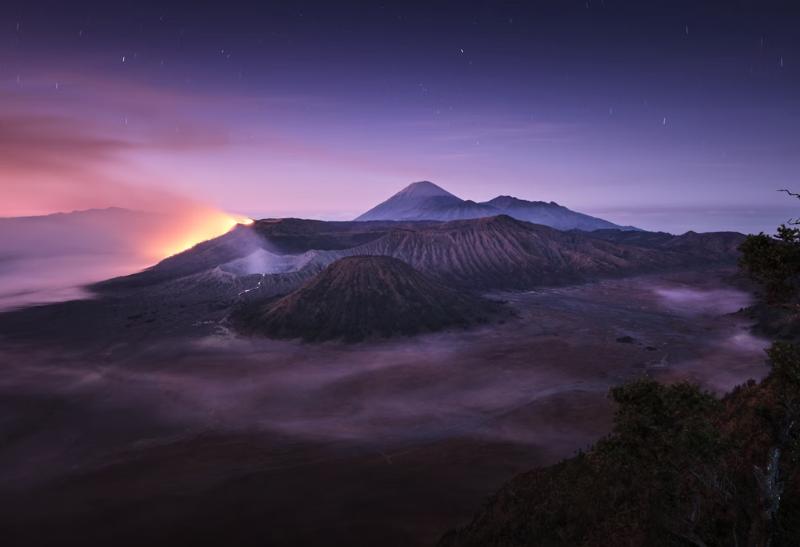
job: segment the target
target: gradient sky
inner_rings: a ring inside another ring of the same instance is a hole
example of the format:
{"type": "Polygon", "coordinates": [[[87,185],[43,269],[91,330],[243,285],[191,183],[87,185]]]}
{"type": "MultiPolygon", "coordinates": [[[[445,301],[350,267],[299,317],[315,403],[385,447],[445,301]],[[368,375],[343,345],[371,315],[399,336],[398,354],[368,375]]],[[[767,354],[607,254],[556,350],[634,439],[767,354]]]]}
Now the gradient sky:
{"type": "Polygon", "coordinates": [[[800,9],[791,2],[604,1],[494,2],[252,2],[5,2],[0,16],[0,217],[109,206],[155,209],[178,207],[188,198],[225,210],[258,217],[291,215],[342,219],[354,217],[414,180],[430,179],[464,198],[483,200],[502,194],[557,202],[622,223],[672,231],[720,229],[766,230],[800,212],[800,205],[774,190],[785,187],[800,190],[800,9]]]}

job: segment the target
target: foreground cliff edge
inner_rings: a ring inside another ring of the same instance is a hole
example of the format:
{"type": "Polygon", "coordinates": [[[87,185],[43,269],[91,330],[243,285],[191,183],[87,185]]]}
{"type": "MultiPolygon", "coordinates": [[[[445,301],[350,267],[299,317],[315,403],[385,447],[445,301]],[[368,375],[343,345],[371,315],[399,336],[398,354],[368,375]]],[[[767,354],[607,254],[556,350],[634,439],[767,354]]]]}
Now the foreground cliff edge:
{"type": "Polygon", "coordinates": [[[588,451],[553,466],[529,471],[510,480],[466,527],[446,533],[439,546],[580,546],[644,545],[657,546],[702,545],[798,545],[800,538],[800,467],[797,460],[800,411],[800,353],[795,346],[781,343],[769,350],[772,372],[761,383],[749,382],[720,399],[686,382],[667,386],[646,378],[611,390],[611,397],[618,404],[612,432],[588,451]]]}

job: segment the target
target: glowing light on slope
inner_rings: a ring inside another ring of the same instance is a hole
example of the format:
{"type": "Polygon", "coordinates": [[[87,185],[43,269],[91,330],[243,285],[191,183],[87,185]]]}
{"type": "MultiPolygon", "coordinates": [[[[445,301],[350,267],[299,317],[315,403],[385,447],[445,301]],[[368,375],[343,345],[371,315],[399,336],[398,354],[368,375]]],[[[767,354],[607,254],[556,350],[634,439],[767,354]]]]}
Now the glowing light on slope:
{"type": "Polygon", "coordinates": [[[253,219],[212,210],[196,210],[179,214],[172,218],[169,227],[155,240],[149,242],[148,254],[159,260],[182,252],[200,243],[227,233],[238,224],[249,225],[253,224],[253,219]]]}

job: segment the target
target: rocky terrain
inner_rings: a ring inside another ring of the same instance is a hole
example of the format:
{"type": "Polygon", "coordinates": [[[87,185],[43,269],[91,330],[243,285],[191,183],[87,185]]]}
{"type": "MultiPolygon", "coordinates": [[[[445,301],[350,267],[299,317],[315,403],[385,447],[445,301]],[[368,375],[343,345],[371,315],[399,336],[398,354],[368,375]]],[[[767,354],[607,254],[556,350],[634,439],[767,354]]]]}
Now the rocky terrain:
{"type": "MultiPolygon", "coordinates": [[[[564,232],[547,227],[517,220],[505,215],[451,222],[409,230],[395,230],[358,249],[359,253],[388,255],[400,258],[420,270],[460,286],[481,289],[530,289],[538,286],[569,283],[623,274],[692,266],[696,266],[699,262],[695,256],[687,253],[610,242],[582,232],[564,232]]],[[[735,250],[725,257],[717,257],[722,261],[731,261],[735,256],[735,250]]]]}
{"type": "Polygon", "coordinates": [[[94,299],[59,303],[0,314],[0,328],[8,337],[42,336],[41,324],[49,324],[51,336],[71,345],[90,344],[109,337],[125,343],[154,336],[203,336],[229,327],[235,311],[265,305],[302,287],[335,261],[351,256],[388,256],[402,261],[435,283],[459,290],[464,296],[494,290],[525,290],[654,272],[704,269],[733,264],[738,257],[737,244],[744,236],[733,233],[717,233],[673,235],[635,231],[603,230],[592,232],[559,230],[503,216],[445,222],[409,221],[330,222],[295,219],[268,219],[238,226],[226,234],[171,257],[146,270],[93,285],[94,299]],[[71,318],[80,315],[80,325],[71,318]]]}
{"type": "Polygon", "coordinates": [[[245,332],[283,338],[302,338],[309,341],[336,339],[354,342],[375,336],[410,335],[453,327],[465,327],[486,322],[499,312],[499,305],[473,295],[453,290],[417,271],[403,261],[387,256],[352,256],[336,261],[300,288],[275,302],[247,306],[236,313],[236,324],[245,332]]]}
{"type": "Polygon", "coordinates": [[[143,272],[95,285],[95,289],[104,294],[145,287],[192,276],[215,269],[235,274],[239,278],[260,275],[258,295],[275,294],[270,288],[275,276],[293,272],[309,279],[327,265],[345,256],[360,255],[393,256],[430,275],[467,287],[484,289],[503,288],[527,289],[546,284],[562,284],[614,275],[733,262],[737,255],[736,245],[745,237],[734,233],[686,234],[682,236],[644,232],[602,231],[589,233],[580,231],[566,232],[500,215],[493,217],[445,222],[329,222],[294,219],[262,220],[250,226],[238,226],[229,233],[165,260],[143,272]]]}
{"type": "Polygon", "coordinates": [[[464,525],[508,479],[533,467],[551,465],[609,433],[613,409],[608,389],[645,374],[669,381],[690,379],[718,392],[766,373],[762,342],[748,334],[746,318],[730,314],[748,304],[749,295],[727,285],[731,270],[624,277],[573,286],[490,294],[516,313],[515,320],[415,336],[372,339],[356,344],[318,343],[232,335],[217,325],[194,324],[183,317],[223,317],[228,310],[206,294],[193,291],[169,297],[170,282],[130,294],[42,307],[1,316],[0,361],[5,367],[0,389],[0,534],[13,545],[326,545],[388,545],[402,547],[433,545],[447,530],[464,525]],[[11,335],[26,329],[25,340],[11,335]]]}

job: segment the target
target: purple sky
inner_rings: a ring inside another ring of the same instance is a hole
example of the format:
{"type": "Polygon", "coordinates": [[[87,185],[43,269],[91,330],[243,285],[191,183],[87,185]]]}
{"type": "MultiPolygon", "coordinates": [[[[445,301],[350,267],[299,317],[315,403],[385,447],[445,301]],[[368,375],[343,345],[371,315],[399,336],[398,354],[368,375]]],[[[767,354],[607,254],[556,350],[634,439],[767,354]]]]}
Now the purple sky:
{"type": "Polygon", "coordinates": [[[0,16],[0,217],[115,205],[147,209],[179,208],[188,198],[227,211],[261,217],[291,215],[342,219],[356,216],[414,180],[428,179],[467,199],[485,200],[501,193],[556,202],[624,224],[671,231],[723,229],[766,230],[800,212],[800,205],[774,190],[786,187],[800,190],[800,16],[790,3],[768,2],[437,2],[414,8],[407,3],[357,4],[301,2],[187,4],[139,2],[125,9],[108,2],[11,2],[0,16]]]}

